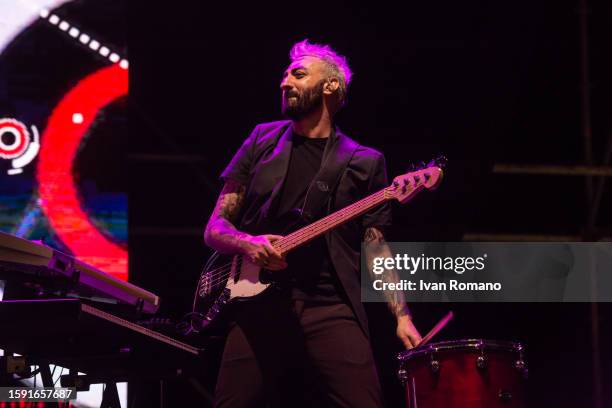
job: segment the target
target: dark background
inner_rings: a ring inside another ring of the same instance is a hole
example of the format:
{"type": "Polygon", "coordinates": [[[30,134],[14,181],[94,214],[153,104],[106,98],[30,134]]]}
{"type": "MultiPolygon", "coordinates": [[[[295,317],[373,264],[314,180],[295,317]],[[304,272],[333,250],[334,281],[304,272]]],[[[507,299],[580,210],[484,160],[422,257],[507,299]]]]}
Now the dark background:
{"type": "MultiPolygon", "coordinates": [[[[349,103],[337,118],[338,125],[350,136],[385,153],[390,177],[404,172],[410,162],[426,161],[442,152],[450,158],[445,181],[435,193],[422,194],[406,206],[396,206],[389,241],[459,241],[467,234],[534,234],[592,240],[610,236],[610,189],[605,189],[594,228],[584,229],[589,207],[584,176],[509,175],[492,172],[495,163],[572,165],[584,163],[581,108],[580,1],[439,2],[305,2],[267,3],[151,2],[129,1],[130,105],[129,171],[130,273],[134,282],[162,296],[164,314],[176,318],[190,310],[193,288],[209,250],[203,245],[202,230],[221,187],[217,176],[256,123],[280,119],[280,75],[287,65],[290,45],[305,38],[329,44],[347,57],[355,75],[349,91],[349,103]]],[[[456,319],[435,339],[482,338],[522,341],[528,346],[529,390],[531,406],[607,406],[611,404],[612,356],[605,346],[612,343],[612,309],[609,304],[413,304],[415,323],[424,335],[449,308],[455,311],[456,319]],[[599,377],[593,369],[593,357],[603,365],[599,377]],[[595,386],[598,378],[604,390],[599,398],[595,386]],[[601,345],[600,355],[594,354],[594,340],[601,345]]],[[[612,17],[606,1],[590,0],[588,39],[594,164],[602,164],[612,134],[609,44],[612,17]]],[[[389,406],[403,406],[403,394],[396,380],[394,355],[402,349],[394,337],[394,323],[383,305],[372,305],[370,321],[381,380],[389,406]]],[[[189,406],[206,406],[194,387],[176,383],[168,394],[181,397],[189,406]]],[[[212,354],[210,367],[203,368],[203,385],[209,388],[216,369],[212,354]]]]}

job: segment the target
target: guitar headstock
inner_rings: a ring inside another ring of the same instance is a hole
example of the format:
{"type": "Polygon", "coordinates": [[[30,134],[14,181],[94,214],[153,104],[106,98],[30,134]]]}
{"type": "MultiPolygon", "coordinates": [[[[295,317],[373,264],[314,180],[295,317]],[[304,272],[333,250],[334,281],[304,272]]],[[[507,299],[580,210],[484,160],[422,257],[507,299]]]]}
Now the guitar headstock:
{"type": "Polygon", "coordinates": [[[396,199],[403,204],[413,197],[417,193],[424,188],[431,190],[437,188],[442,179],[443,175],[442,169],[445,165],[447,160],[444,156],[440,156],[427,164],[423,163],[420,168],[398,176],[394,178],[393,182],[390,186],[386,188],[386,193],[391,198],[396,199]]]}

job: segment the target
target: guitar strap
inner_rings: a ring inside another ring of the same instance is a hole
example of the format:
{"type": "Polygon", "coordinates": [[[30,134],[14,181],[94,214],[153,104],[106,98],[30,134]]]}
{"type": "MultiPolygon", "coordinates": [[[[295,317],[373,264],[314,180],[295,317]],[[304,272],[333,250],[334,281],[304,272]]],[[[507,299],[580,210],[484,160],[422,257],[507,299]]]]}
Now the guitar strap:
{"type": "Polygon", "coordinates": [[[319,218],[323,215],[332,194],[335,190],[348,164],[359,146],[359,144],[338,132],[328,142],[325,149],[322,160],[322,164],[318,172],[309,186],[301,212],[302,218],[307,222],[312,222],[319,218]]]}

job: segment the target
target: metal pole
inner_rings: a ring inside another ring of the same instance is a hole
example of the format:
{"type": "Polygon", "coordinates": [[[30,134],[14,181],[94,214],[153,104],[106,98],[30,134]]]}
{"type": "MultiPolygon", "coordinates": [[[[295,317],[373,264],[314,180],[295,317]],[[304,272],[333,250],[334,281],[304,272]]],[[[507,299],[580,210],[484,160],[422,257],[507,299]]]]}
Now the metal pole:
{"type": "MultiPolygon", "coordinates": [[[[580,19],[580,60],[581,84],[580,88],[581,92],[581,131],[583,138],[583,152],[585,163],[588,167],[593,164],[592,155],[592,134],[590,96],[589,55],[588,43],[589,39],[588,30],[588,18],[589,10],[587,0],[580,0],[578,12],[580,19]]],[[[587,208],[590,210],[593,194],[593,180],[591,176],[586,176],[586,184],[587,208]]]]}
{"type": "MultiPolygon", "coordinates": [[[[594,192],[590,215],[587,226],[587,230],[594,231],[597,218],[605,185],[606,181],[606,177],[599,177],[597,181],[594,192]]],[[[603,167],[607,166],[612,158],[612,130],[609,135],[607,148],[604,156],[603,163],[603,167]]]]}
{"type": "MultiPolygon", "coordinates": [[[[588,39],[589,41],[588,24],[588,18],[589,10],[587,0],[580,0],[579,8],[580,24],[581,88],[581,109],[582,133],[584,141],[584,154],[585,164],[590,167],[593,163],[592,156],[592,133],[590,97],[589,56],[588,39]]],[[[594,408],[603,408],[603,398],[600,357],[599,340],[599,315],[598,304],[592,301],[590,310],[591,324],[593,392],[594,408]]],[[[593,180],[593,176],[586,176],[586,205],[587,210],[586,223],[584,233],[584,241],[588,241],[592,240],[594,228],[592,222],[594,209],[593,180]]],[[[590,278],[594,279],[594,275],[590,278]]]]}

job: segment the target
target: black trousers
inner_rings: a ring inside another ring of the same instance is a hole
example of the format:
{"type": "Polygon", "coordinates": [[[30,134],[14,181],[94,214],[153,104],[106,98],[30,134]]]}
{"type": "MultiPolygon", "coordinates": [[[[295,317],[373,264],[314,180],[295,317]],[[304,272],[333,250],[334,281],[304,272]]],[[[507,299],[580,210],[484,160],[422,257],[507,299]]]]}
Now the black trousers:
{"type": "Polygon", "coordinates": [[[251,302],[243,304],[237,311],[236,325],[230,330],[225,347],[215,393],[215,406],[219,408],[266,407],[346,407],[357,408],[382,407],[381,391],[369,342],[356,320],[350,307],[345,304],[317,304],[300,301],[269,299],[262,302],[251,302]]]}

